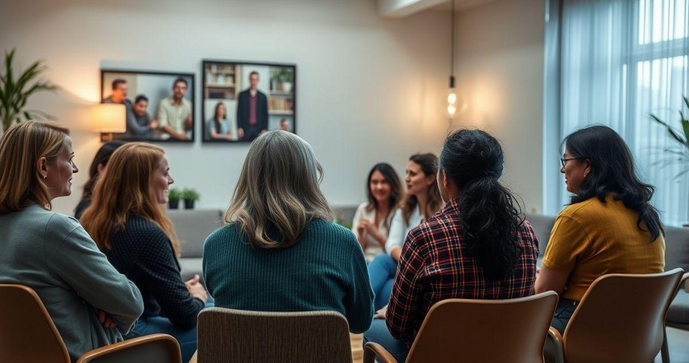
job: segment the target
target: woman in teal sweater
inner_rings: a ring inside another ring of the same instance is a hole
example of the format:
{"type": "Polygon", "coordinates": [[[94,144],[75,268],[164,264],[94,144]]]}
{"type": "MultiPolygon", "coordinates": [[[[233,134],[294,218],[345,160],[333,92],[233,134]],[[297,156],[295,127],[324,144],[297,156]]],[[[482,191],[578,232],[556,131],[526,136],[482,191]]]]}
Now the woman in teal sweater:
{"type": "Polygon", "coordinates": [[[244,310],[289,312],[329,310],[339,312],[345,316],[352,332],[359,333],[367,330],[371,323],[373,314],[373,297],[363,252],[352,231],[330,222],[330,209],[319,188],[321,169],[310,145],[296,135],[282,131],[271,131],[259,137],[252,143],[244,164],[230,207],[223,217],[227,225],[209,236],[204,245],[203,271],[208,291],[215,299],[215,306],[244,310]]]}

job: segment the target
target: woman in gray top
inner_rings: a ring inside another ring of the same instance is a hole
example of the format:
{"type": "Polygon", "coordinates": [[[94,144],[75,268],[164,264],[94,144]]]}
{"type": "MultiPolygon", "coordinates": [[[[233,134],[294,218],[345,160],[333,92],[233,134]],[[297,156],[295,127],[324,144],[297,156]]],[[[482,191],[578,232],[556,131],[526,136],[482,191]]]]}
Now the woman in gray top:
{"type": "Polygon", "coordinates": [[[122,335],[128,331],[143,311],[143,302],[138,288],[111,265],[76,219],[59,213],[51,212],[51,202],[54,198],[71,195],[72,174],[79,170],[73,162],[74,155],[68,129],[51,122],[28,121],[9,129],[0,140],[0,228],[2,232],[0,262],[0,283],[23,284],[35,290],[46,307],[64,342],[73,361],[87,351],[122,340],[122,335]]]}

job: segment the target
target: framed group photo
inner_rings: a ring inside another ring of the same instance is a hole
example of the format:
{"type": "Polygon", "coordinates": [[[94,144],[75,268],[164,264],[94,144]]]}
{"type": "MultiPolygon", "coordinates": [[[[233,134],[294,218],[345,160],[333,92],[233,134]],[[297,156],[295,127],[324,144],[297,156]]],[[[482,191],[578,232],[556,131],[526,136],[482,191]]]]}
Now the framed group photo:
{"type": "Polygon", "coordinates": [[[101,69],[101,103],[117,103],[126,105],[126,132],[112,134],[114,140],[131,141],[181,142],[193,142],[195,138],[195,121],[194,116],[195,104],[194,89],[194,73],[141,71],[125,70],[101,69]]]}
{"type": "Polygon", "coordinates": [[[203,78],[202,121],[203,142],[251,142],[263,132],[277,130],[296,132],[296,65],[289,64],[264,63],[233,61],[203,60],[202,65],[203,78]]]}

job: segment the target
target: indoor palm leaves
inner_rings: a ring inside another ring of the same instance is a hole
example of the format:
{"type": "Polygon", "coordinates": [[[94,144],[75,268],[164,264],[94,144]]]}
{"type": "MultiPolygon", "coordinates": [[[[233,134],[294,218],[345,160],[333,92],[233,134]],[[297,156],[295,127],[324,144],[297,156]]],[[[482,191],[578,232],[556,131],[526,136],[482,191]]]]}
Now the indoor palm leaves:
{"type": "MultiPolygon", "coordinates": [[[[666,159],[660,161],[666,165],[677,163],[681,163],[684,165],[683,170],[675,177],[677,178],[689,172],[689,121],[681,109],[679,112],[680,118],[681,130],[677,130],[654,115],[650,115],[654,121],[664,126],[671,138],[677,142],[677,146],[664,149],[671,156],[666,159]]],[[[684,104],[688,110],[689,108],[689,98],[683,97],[684,104]]]]}
{"type": "Polygon", "coordinates": [[[46,81],[39,79],[40,74],[45,71],[46,67],[42,61],[36,61],[17,77],[14,76],[13,64],[15,49],[5,53],[4,64],[4,71],[0,76],[0,118],[4,130],[8,129],[13,123],[31,119],[52,119],[52,116],[37,110],[29,110],[25,108],[28,98],[39,91],[52,91],[57,90],[56,86],[46,81]]]}

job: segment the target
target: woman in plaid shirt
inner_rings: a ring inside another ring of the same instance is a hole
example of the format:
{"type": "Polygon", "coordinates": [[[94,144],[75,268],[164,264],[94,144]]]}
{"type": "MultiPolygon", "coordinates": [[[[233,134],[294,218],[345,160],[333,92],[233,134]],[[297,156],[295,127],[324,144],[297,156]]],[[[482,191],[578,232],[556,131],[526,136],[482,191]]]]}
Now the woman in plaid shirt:
{"type": "Polygon", "coordinates": [[[405,362],[407,354],[426,315],[434,303],[448,298],[482,299],[509,299],[527,296],[533,293],[538,252],[538,241],[529,223],[521,218],[516,199],[498,180],[502,173],[504,157],[500,143],[493,137],[482,130],[460,130],[447,137],[440,159],[437,181],[443,200],[448,204],[440,212],[410,231],[406,238],[388,307],[380,310],[375,316],[386,320],[375,320],[364,338],[364,342],[373,341],[382,345],[400,362],[405,362]]]}

